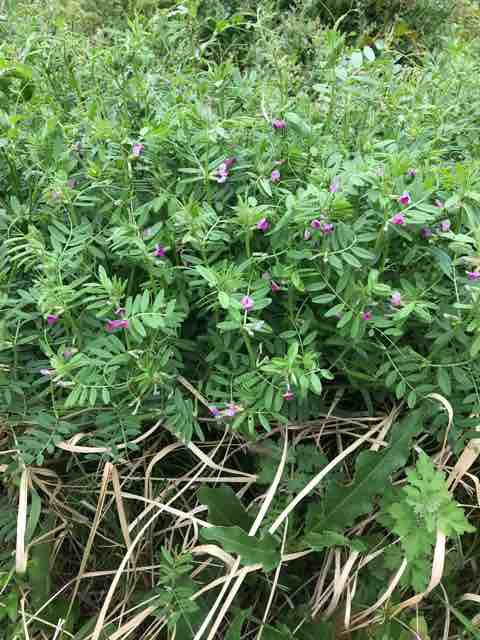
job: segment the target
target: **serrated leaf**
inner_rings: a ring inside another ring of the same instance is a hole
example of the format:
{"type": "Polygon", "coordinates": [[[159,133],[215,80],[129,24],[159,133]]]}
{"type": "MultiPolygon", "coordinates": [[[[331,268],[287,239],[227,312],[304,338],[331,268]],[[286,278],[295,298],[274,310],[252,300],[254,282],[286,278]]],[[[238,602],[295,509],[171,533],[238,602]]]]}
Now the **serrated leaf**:
{"type": "Polygon", "coordinates": [[[324,498],[321,513],[314,517],[313,526],[310,531],[322,533],[326,530],[338,530],[342,531],[351,526],[359,516],[369,513],[373,507],[372,503],[375,496],[382,493],[389,480],[390,475],[405,464],[410,453],[411,443],[414,436],[419,433],[422,425],[422,412],[416,411],[392,428],[392,441],[389,447],[380,452],[364,451],[357,456],[355,477],[349,485],[330,484],[324,498]]]}
{"type": "Polygon", "coordinates": [[[244,530],[236,526],[231,527],[219,527],[205,528],[201,530],[201,535],[205,540],[215,542],[221,546],[226,552],[238,554],[241,558],[241,564],[247,565],[260,563],[266,571],[270,571],[276,568],[280,562],[281,556],[278,543],[272,535],[267,534],[261,539],[255,536],[249,536],[244,530]]]}
{"type": "Polygon", "coordinates": [[[214,525],[222,527],[237,526],[247,532],[253,523],[253,518],[249,516],[244,507],[232,489],[228,486],[212,488],[204,486],[198,491],[198,498],[200,503],[208,507],[208,521],[214,525]]]}

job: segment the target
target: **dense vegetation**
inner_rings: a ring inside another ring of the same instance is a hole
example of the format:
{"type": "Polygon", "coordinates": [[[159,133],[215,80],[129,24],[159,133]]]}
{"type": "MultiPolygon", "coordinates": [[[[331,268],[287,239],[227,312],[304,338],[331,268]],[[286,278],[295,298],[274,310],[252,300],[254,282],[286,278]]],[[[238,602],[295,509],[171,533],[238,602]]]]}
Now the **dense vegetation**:
{"type": "Polygon", "coordinates": [[[214,0],[105,2],[7,2],[0,17],[0,393],[1,402],[0,615],[1,639],[291,639],[338,638],[395,640],[480,637],[478,555],[480,367],[480,70],[477,5],[450,0],[221,2],[214,0]]]}

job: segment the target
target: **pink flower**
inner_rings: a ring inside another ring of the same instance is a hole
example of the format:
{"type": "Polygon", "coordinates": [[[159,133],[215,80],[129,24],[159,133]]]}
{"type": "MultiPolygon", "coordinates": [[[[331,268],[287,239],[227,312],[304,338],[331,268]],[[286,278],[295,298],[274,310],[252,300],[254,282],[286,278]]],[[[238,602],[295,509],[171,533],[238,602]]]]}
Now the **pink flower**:
{"type": "Polygon", "coordinates": [[[260,230],[264,232],[268,230],[270,226],[270,224],[267,218],[262,218],[257,224],[256,226],[258,230],[260,230]]]}
{"type": "Polygon", "coordinates": [[[132,150],[131,152],[133,157],[136,158],[140,157],[144,150],[144,144],[140,143],[136,143],[132,145],[132,150]]]}
{"type": "Polygon", "coordinates": [[[307,241],[311,238],[311,233],[307,228],[304,233],[304,240],[307,241]]]}
{"type": "Polygon", "coordinates": [[[411,199],[410,195],[406,190],[398,199],[399,203],[405,206],[409,205],[411,203],[411,199]]]}
{"type": "Polygon", "coordinates": [[[405,225],[406,221],[404,215],[400,213],[396,213],[390,220],[390,222],[394,225],[401,226],[405,225]]]}
{"type": "Polygon", "coordinates": [[[166,255],[166,248],[161,245],[157,244],[153,253],[154,257],[159,258],[164,258],[166,255]]]}
{"type": "Polygon", "coordinates": [[[394,292],[391,297],[390,301],[391,305],[395,307],[399,307],[402,306],[402,300],[401,293],[399,292],[394,292]]]}
{"type": "Polygon", "coordinates": [[[480,279],[480,271],[468,271],[466,272],[468,280],[472,281],[476,281],[480,279]]]}
{"type": "Polygon", "coordinates": [[[63,352],[63,358],[66,360],[70,359],[74,354],[76,351],[76,349],[65,349],[63,352]]]}
{"type": "Polygon", "coordinates": [[[212,406],[208,408],[212,416],[216,418],[220,416],[221,414],[220,410],[215,406],[212,406]]]}
{"type": "Polygon", "coordinates": [[[428,238],[432,236],[433,234],[432,230],[430,228],[426,227],[422,228],[420,233],[423,238],[428,238]]]}
{"type": "Polygon", "coordinates": [[[415,168],[409,168],[407,171],[407,177],[411,178],[411,179],[415,178],[417,173],[415,168]]]}
{"type": "Polygon", "coordinates": [[[271,289],[272,293],[276,293],[281,290],[281,286],[279,284],[272,280],[270,284],[271,289]]]}
{"type": "Polygon", "coordinates": [[[293,400],[295,397],[295,396],[290,387],[291,386],[287,386],[287,388],[283,395],[284,400],[289,401],[293,400]]]}
{"type": "Polygon", "coordinates": [[[319,219],[314,219],[313,221],[312,219],[310,226],[314,229],[321,229],[323,224],[323,221],[319,219]]]}
{"type": "Polygon", "coordinates": [[[233,403],[229,403],[226,409],[225,410],[224,414],[229,417],[234,417],[240,409],[241,408],[237,405],[233,403]]]}
{"type": "Polygon", "coordinates": [[[323,235],[329,235],[333,233],[334,229],[334,225],[331,223],[324,223],[321,230],[323,235]]]}
{"type": "Polygon", "coordinates": [[[48,314],[46,318],[47,323],[49,326],[53,326],[59,319],[59,316],[54,314],[48,314]]]}
{"type": "Polygon", "coordinates": [[[451,223],[449,219],[445,219],[440,222],[440,230],[445,233],[450,231],[451,227],[451,223]]]}
{"type": "Polygon", "coordinates": [[[372,312],[367,310],[362,313],[362,319],[366,322],[370,321],[372,318],[372,312]]]}
{"type": "Polygon", "coordinates": [[[338,177],[334,178],[329,187],[329,190],[331,194],[336,193],[339,191],[340,185],[340,181],[338,177]]]}
{"type": "Polygon", "coordinates": [[[107,332],[111,333],[116,331],[120,329],[124,329],[128,328],[130,322],[126,319],[119,319],[117,320],[111,320],[107,321],[105,328],[106,328],[107,332]]]}
{"type": "Polygon", "coordinates": [[[117,317],[124,317],[125,313],[126,313],[126,309],[122,307],[118,307],[114,312],[117,317]]]}
{"type": "Polygon", "coordinates": [[[253,309],[254,305],[254,301],[250,296],[246,295],[242,299],[240,303],[244,311],[248,313],[249,311],[253,309]]]}
{"type": "Polygon", "coordinates": [[[237,160],[236,157],[231,157],[224,160],[223,164],[225,167],[227,171],[235,164],[237,160]]]}
{"type": "Polygon", "coordinates": [[[286,126],[287,126],[285,121],[281,119],[275,119],[272,121],[272,125],[275,130],[282,130],[286,128],[286,126]]]}
{"type": "Polygon", "coordinates": [[[440,208],[444,208],[445,205],[444,202],[439,199],[435,199],[434,203],[436,207],[440,208]]]}
{"type": "Polygon", "coordinates": [[[275,183],[279,181],[281,177],[280,172],[276,169],[272,171],[271,174],[270,178],[272,183],[275,183]]]}

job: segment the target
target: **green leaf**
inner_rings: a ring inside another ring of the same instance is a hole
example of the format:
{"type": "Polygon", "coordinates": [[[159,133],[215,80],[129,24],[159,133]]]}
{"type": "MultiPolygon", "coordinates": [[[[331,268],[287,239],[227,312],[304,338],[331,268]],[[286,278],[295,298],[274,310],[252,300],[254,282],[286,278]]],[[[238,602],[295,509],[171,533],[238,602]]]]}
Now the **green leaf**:
{"type": "Polygon", "coordinates": [[[318,304],[327,304],[331,302],[336,299],[336,295],[334,294],[330,294],[326,293],[328,294],[323,294],[315,297],[311,300],[315,303],[318,304]]]}
{"type": "Polygon", "coordinates": [[[451,395],[452,390],[450,377],[446,368],[440,366],[437,370],[437,381],[440,388],[443,393],[447,397],[451,395]]]}
{"type": "Polygon", "coordinates": [[[387,448],[380,452],[368,451],[361,452],[357,458],[355,477],[349,485],[329,484],[322,503],[320,513],[314,518],[311,532],[322,533],[326,530],[343,530],[353,525],[357,517],[370,512],[373,507],[372,503],[375,496],[382,493],[389,480],[390,475],[405,464],[410,453],[412,438],[420,432],[422,424],[422,415],[420,411],[415,411],[404,420],[392,426],[392,442],[387,448]]]}
{"type": "Polygon", "coordinates": [[[474,358],[480,353],[480,333],[476,338],[471,346],[470,351],[470,355],[473,359],[474,358]]]}
{"type": "Polygon", "coordinates": [[[251,608],[244,610],[240,610],[234,619],[225,636],[225,640],[241,640],[241,631],[245,620],[249,618],[251,614],[252,610],[251,608]]]}
{"type": "Polygon", "coordinates": [[[354,68],[359,68],[362,66],[363,62],[363,57],[361,52],[359,51],[354,51],[351,56],[351,63],[354,68]]]}
{"type": "Polygon", "coordinates": [[[345,546],[360,552],[364,552],[367,548],[365,544],[357,540],[350,540],[344,535],[334,531],[325,531],[322,533],[311,532],[306,538],[306,542],[316,551],[322,551],[323,549],[338,546],[345,546]]]}
{"type": "Polygon", "coordinates": [[[230,305],[230,297],[225,292],[221,291],[220,291],[218,295],[219,302],[222,308],[224,309],[228,309],[230,305]]]}
{"type": "Polygon", "coordinates": [[[208,507],[208,521],[216,526],[226,527],[233,526],[237,526],[245,531],[249,530],[254,521],[252,517],[248,515],[244,507],[232,489],[228,486],[212,488],[205,486],[198,491],[198,498],[200,503],[208,507]]]}
{"type": "Polygon", "coordinates": [[[236,526],[230,527],[222,527],[202,528],[201,535],[205,540],[214,542],[220,545],[223,549],[229,553],[234,553],[241,556],[241,564],[248,565],[260,563],[266,571],[270,571],[277,567],[281,559],[279,545],[274,537],[267,533],[261,540],[255,536],[248,536],[244,530],[236,526]]]}

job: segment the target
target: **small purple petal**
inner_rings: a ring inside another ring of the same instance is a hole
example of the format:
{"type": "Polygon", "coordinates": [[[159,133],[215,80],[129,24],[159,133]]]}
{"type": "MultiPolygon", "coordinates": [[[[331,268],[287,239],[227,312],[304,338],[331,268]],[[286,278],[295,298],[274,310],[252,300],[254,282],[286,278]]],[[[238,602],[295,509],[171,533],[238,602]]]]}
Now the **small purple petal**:
{"type": "Polygon", "coordinates": [[[290,387],[287,387],[286,391],[284,392],[283,397],[286,401],[290,401],[294,399],[295,397],[294,393],[291,391],[290,387]]]}
{"type": "Polygon", "coordinates": [[[410,194],[406,191],[398,198],[399,203],[405,206],[409,205],[411,202],[411,198],[410,194]]]}
{"type": "Polygon", "coordinates": [[[323,224],[324,224],[323,221],[318,219],[313,219],[310,224],[311,228],[316,229],[321,229],[323,224]]]}
{"type": "Polygon", "coordinates": [[[304,240],[307,241],[311,238],[311,233],[307,228],[304,233],[304,240]]]}
{"type": "Polygon", "coordinates": [[[275,183],[279,181],[281,177],[280,172],[276,169],[271,172],[271,174],[270,179],[272,183],[275,183]]]}
{"type": "Polygon", "coordinates": [[[448,219],[446,219],[440,222],[440,230],[445,233],[450,231],[451,229],[451,221],[448,219]]]}
{"type": "Polygon", "coordinates": [[[215,418],[220,416],[221,414],[220,410],[215,406],[211,406],[210,405],[209,410],[212,416],[216,417],[215,418]]]}
{"type": "Polygon", "coordinates": [[[114,312],[117,317],[124,317],[125,313],[126,313],[126,309],[122,307],[118,307],[114,312]]]}
{"type": "Polygon", "coordinates": [[[70,189],[74,189],[76,187],[77,183],[76,179],[72,178],[67,181],[67,185],[70,189]]]}
{"type": "Polygon", "coordinates": [[[272,125],[275,130],[282,130],[286,128],[286,126],[287,126],[285,121],[281,119],[275,119],[272,121],[272,125]]]}
{"type": "Polygon", "coordinates": [[[366,322],[370,321],[372,318],[372,312],[367,310],[362,313],[362,320],[364,320],[366,322]]]}
{"type": "Polygon", "coordinates": [[[340,182],[339,178],[334,178],[329,187],[330,194],[331,193],[336,193],[339,191],[340,187],[340,182]]]}
{"type": "Polygon", "coordinates": [[[254,300],[249,296],[244,296],[241,301],[240,303],[242,307],[247,313],[254,308],[254,300]]]}
{"type": "Polygon", "coordinates": [[[434,203],[437,208],[444,208],[445,206],[444,202],[439,199],[435,199],[434,203]]]}
{"type": "Polygon", "coordinates": [[[281,290],[281,286],[279,284],[272,280],[270,284],[271,289],[272,293],[276,293],[281,290]]]}
{"type": "Polygon", "coordinates": [[[398,213],[393,216],[390,220],[390,222],[394,225],[401,226],[405,225],[406,222],[404,214],[398,213]]]}
{"type": "Polygon", "coordinates": [[[132,156],[136,158],[140,157],[144,150],[144,144],[140,143],[134,143],[132,147],[132,156]]]}
{"type": "Polygon", "coordinates": [[[226,170],[230,169],[236,162],[236,157],[230,157],[225,160],[223,164],[225,166],[226,170]]]}
{"type": "Polygon", "coordinates": [[[157,244],[155,247],[154,251],[153,253],[154,257],[160,258],[164,258],[166,255],[166,249],[164,246],[157,244]]]}
{"type": "Polygon", "coordinates": [[[395,307],[399,307],[402,306],[402,300],[401,293],[399,292],[394,292],[391,297],[390,301],[391,305],[395,307]]]}
{"type": "Polygon", "coordinates": [[[333,233],[334,229],[334,225],[331,223],[324,223],[322,228],[321,230],[323,235],[329,235],[333,233]]]}
{"type": "Polygon", "coordinates": [[[220,175],[217,175],[216,180],[217,183],[222,184],[226,182],[228,175],[228,173],[220,175]]]}
{"type": "Polygon", "coordinates": [[[257,224],[256,226],[258,230],[260,230],[264,232],[268,230],[270,226],[270,224],[267,218],[262,218],[257,224]]]}
{"type": "Polygon", "coordinates": [[[469,281],[476,281],[480,279],[480,271],[467,271],[466,273],[469,281]]]}
{"type": "Polygon", "coordinates": [[[59,319],[59,315],[49,314],[46,318],[47,323],[49,326],[53,326],[59,319]]]}
{"type": "Polygon", "coordinates": [[[427,227],[423,227],[425,228],[422,228],[420,233],[423,238],[428,238],[432,236],[433,235],[433,231],[429,228],[427,227]]]}
{"type": "Polygon", "coordinates": [[[108,320],[105,327],[107,331],[111,333],[120,329],[128,328],[129,324],[129,321],[125,319],[121,319],[117,320],[108,320]]]}
{"type": "Polygon", "coordinates": [[[407,171],[407,176],[412,179],[416,177],[417,173],[415,168],[409,168],[407,171]]]}

